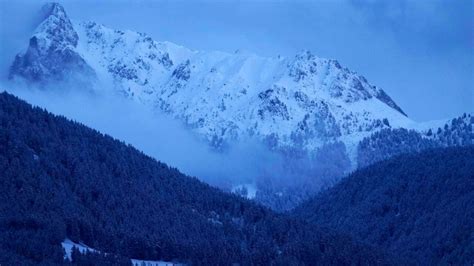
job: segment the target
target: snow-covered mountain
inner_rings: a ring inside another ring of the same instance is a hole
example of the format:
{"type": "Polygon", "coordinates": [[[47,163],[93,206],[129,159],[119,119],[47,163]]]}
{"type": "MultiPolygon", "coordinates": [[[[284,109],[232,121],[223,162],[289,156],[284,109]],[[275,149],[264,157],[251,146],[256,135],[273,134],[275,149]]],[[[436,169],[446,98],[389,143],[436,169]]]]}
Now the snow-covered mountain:
{"type": "Polygon", "coordinates": [[[219,180],[216,184],[230,191],[236,191],[275,209],[290,209],[323,188],[333,185],[350,170],[404,151],[415,151],[435,145],[450,145],[462,137],[461,143],[473,144],[472,126],[456,126],[456,130],[444,130],[445,121],[417,123],[408,118],[401,108],[381,89],[371,84],[362,76],[340,65],[336,60],[320,58],[305,50],[290,58],[280,57],[269,58],[243,52],[196,51],[168,42],[160,42],[143,33],[117,30],[92,22],[81,22],[70,20],[62,6],[56,3],[44,5],[42,11],[43,19],[31,37],[27,50],[17,55],[10,69],[10,78],[45,87],[56,84],[75,84],[74,89],[117,95],[170,115],[182,123],[216,150],[225,152],[228,143],[238,143],[250,138],[259,140],[284,159],[276,166],[263,167],[259,175],[237,180],[219,180]]]}
{"type": "Polygon", "coordinates": [[[381,89],[371,84],[362,76],[342,66],[335,60],[320,58],[305,50],[292,58],[277,57],[268,58],[236,51],[235,53],[195,51],[169,42],[157,42],[146,34],[129,31],[114,30],[93,22],[76,22],[69,19],[63,7],[55,2],[43,7],[44,19],[31,37],[28,50],[17,56],[11,68],[10,76],[41,84],[70,79],[86,84],[93,84],[145,104],[154,106],[181,120],[215,147],[220,149],[228,140],[238,140],[249,136],[258,137],[275,149],[294,149],[312,152],[327,143],[342,141],[351,150],[361,138],[383,128],[404,127],[412,123],[398,105],[381,89]]]}

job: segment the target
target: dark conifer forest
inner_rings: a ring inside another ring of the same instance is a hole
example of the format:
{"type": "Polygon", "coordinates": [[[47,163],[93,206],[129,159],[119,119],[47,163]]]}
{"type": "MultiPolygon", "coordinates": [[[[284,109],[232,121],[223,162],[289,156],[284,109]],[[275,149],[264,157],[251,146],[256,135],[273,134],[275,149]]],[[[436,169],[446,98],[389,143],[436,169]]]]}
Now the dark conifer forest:
{"type": "Polygon", "coordinates": [[[349,234],[361,241],[394,254],[411,265],[471,265],[474,261],[474,146],[431,149],[418,153],[401,155],[354,172],[332,188],[318,195],[295,210],[295,215],[321,226],[349,234]]]}
{"type": "Polygon", "coordinates": [[[474,145],[474,116],[465,113],[461,116],[453,119],[436,130],[429,129],[426,133],[413,130],[409,130],[404,128],[388,129],[382,129],[363,139],[358,145],[357,158],[358,166],[363,167],[388,158],[401,154],[414,153],[433,148],[440,147],[467,146],[474,145]]]}
{"type": "MultiPolygon", "coordinates": [[[[128,264],[128,258],[173,261],[196,265],[229,265],[233,263],[244,265],[376,265],[394,263],[390,257],[356,242],[349,237],[325,230],[287,215],[278,214],[236,195],[228,194],[181,173],[177,170],[145,155],[134,148],[103,134],[62,117],[55,116],[39,108],[35,108],[11,95],[2,92],[0,101],[0,265],[45,265],[66,264],[89,265],[101,262],[105,265],[128,264]],[[66,238],[86,244],[109,255],[101,257],[95,254],[79,254],[73,252],[72,261],[65,261],[61,243],[66,238]]],[[[457,247],[455,242],[446,248],[457,247]]],[[[460,190],[470,188],[465,185],[460,190]]],[[[462,226],[458,230],[468,230],[462,226]]],[[[463,238],[457,241],[467,241],[463,238]]]]}

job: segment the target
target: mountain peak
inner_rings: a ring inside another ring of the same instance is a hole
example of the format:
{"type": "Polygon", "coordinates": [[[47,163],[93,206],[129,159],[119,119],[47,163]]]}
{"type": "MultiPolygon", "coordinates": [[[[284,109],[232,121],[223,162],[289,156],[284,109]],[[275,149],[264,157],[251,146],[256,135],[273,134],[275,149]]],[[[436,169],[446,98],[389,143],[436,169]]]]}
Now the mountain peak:
{"type": "Polygon", "coordinates": [[[65,11],[63,7],[57,3],[48,3],[43,6],[41,10],[41,14],[43,18],[42,22],[38,25],[34,33],[30,39],[27,51],[23,54],[17,55],[13,64],[10,70],[10,78],[17,76],[25,78],[30,81],[64,80],[71,73],[81,73],[81,75],[94,75],[94,71],[90,68],[84,60],[75,50],[79,41],[79,37],[65,11]]]}
{"type": "Polygon", "coordinates": [[[44,49],[51,48],[47,45],[54,45],[53,49],[62,48],[70,45],[76,48],[78,41],[78,36],[75,30],[62,5],[58,3],[47,3],[42,7],[41,12],[44,18],[42,22],[38,25],[32,38],[43,39],[47,40],[47,41],[40,43],[45,45],[44,49]]]}
{"type": "Polygon", "coordinates": [[[50,16],[63,17],[67,17],[63,6],[60,4],[56,2],[52,2],[44,4],[41,10],[44,19],[45,19],[50,16]]]}
{"type": "Polygon", "coordinates": [[[301,50],[296,54],[295,58],[301,60],[305,60],[303,59],[310,60],[316,58],[316,57],[310,50],[304,49],[302,50],[301,50]]]}

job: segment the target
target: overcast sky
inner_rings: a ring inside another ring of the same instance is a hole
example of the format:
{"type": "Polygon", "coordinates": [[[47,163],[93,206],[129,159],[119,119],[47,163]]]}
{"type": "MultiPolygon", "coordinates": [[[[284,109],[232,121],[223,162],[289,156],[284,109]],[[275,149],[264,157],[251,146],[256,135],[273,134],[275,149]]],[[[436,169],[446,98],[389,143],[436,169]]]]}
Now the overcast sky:
{"type": "MultiPolygon", "coordinates": [[[[291,56],[303,49],[308,49],[320,57],[333,58],[355,71],[363,75],[373,84],[385,89],[410,117],[418,121],[449,118],[465,112],[474,112],[474,5],[472,0],[444,1],[421,0],[413,1],[400,0],[394,1],[354,0],[324,1],[135,1],[61,1],[72,20],[93,20],[114,28],[134,30],[147,33],[159,41],[168,40],[197,50],[219,50],[231,52],[238,49],[268,56],[291,56]]],[[[42,1],[12,1],[0,0],[0,67],[4,75],[15,54],[26,46],[33,27],[34,15],[42,1]]]]}

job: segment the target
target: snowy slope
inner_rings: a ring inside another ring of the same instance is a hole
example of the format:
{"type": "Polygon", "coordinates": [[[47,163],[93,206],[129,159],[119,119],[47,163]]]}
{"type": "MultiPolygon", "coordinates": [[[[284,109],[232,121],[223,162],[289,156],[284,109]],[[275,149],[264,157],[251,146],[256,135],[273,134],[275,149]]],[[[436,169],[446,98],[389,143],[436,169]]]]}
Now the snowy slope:
{"type": "Polygon", "coordinates": [[[15,59],[10,73],[12,78],[21,77],[31,82],[46,83],[64,79],[79,78],[83,83],[94,82],[96,89],[118,93],[141,103],[153,106],[181,120],[215,147],[219,148],[227,141],[256,136],[278,150],[288,148],[311,152],[326,143],[341,140],[347,145],[350,152],[360,139],[379,129],[390,127],[406,127],[414,124],[384,91],[368,82],[365,78],[342,66],[335,60],[320,58],[305,50],[292,58],[277,57],[269,58],[237,51],[233,53],[196,51],[168,42],[157,42],[146,34],[129,31],[114,30],[93,22],[71,22],[60,4],[48,4],[43,10],[45,19],[38,27],[31,39],[29,49],[15,59]]]}
{"type": "Polygon", "coordinates": [[[430,123],[426,123],[427,125],[424,129],[420,130],[421,134],[425,137],[433,140],[441,144],[441,146],[461,146],[474,145],[474,115],[468,114],[466,113],[461,116],[453,119],[447,120],[442,123],[442,121],[430,123]]]}

